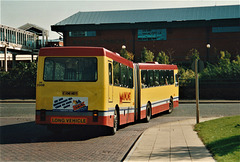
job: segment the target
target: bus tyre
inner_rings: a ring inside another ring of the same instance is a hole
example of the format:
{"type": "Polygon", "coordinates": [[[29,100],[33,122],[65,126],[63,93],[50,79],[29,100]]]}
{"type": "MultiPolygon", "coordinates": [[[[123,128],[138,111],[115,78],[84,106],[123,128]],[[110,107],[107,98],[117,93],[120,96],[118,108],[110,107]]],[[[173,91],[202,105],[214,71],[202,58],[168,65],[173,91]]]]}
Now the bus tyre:
{"type": "Polygon", "coordinates": [[[146,108],[146,122],[149,122],[150,121],[152,112],[150,103],[148,101],[146,108]]]}
{"type": "Polygon", "coordinates": [[[114,112],[113,126],[111,129],[111,134],[113,135],[117,132],[118,126],[118,116],[116,108],[114,112]]]}
{"type": "Polygon", "coordinates": [[[173,99],[171,98],[170,100],[168,114],[169,112],[169,114],[173,112],[173,99]]]}

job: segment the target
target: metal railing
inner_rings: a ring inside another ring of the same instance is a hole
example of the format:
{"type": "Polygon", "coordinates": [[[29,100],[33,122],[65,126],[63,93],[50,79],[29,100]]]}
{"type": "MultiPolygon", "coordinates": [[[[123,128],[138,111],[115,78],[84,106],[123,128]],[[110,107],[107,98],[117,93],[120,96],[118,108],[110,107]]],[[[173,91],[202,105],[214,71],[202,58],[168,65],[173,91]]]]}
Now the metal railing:
{"type": "Polygon", "coordinates": [[[22,50],[31,50],[35,49],[37,45],[37,41],[36,41],[38,36],[34,33],[16,28],[9,27],[4,25],[0,25],[0,47],[2,47],[9,46],[7,47],[11,49],[22,50]]]}

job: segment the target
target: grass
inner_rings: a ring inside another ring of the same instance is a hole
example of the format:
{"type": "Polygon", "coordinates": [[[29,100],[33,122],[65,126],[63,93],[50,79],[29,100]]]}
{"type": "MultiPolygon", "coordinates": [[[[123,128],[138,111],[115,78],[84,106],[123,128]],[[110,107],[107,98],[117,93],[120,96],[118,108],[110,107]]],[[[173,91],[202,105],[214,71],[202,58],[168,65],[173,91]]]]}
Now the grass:
{"type": "Polygon", "coordinates": [[[231,117],[225,117],[197,124],[195,127],[195,129],[205,145],[210,151],[213,155],[214,159],[215,159],[219,162],[240,162],[240,116],[233,116],[231,117]]]}

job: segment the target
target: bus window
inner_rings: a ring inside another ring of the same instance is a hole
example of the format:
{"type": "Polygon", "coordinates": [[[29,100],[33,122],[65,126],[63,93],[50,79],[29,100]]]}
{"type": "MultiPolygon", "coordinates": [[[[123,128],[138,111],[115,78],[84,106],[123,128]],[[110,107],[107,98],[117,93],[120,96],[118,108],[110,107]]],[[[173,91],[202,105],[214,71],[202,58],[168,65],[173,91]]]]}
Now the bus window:
{"type": "Polygon", "coordinates": [[[147,70],[141,70],[141,80],[142,88],[146,88],[147,86],[147,70]]]}
{"type": "Polygon", "coordinates": [[[154,75],[153,70],[149,70],[148,72],[149,76],[149,81],[148,85],[149,87],[153,87],[154,83],[154,75]]]}
{"type": "Polygon", "coordinates": [[[109,63],[109,85],[112,85],[112,65],[113,64],[109,63]]]}
{"type": "Polygon", "coordinates": [[[160,70],[159,73],[159,81],[161,86],[165,84],[165,80],[164,75],[165,75],[163,70],[160,70]]]}
{"type": "Polygon", "coordinates": [[[120,74],[121,79],[120,83],[122,87],[128,87],[128,71],[127,66],[126,66],[122,64],[120,64],[121,70],[121,76],[120,74]]]}
{"type": "Polygon", "coordinates": [[[114,61],[113,64],[113,70],[114,84],[116,86],[120,86],[120,63],[114,61]]]}
{"type": "Polygon", "coordinates": [[[133,88],[133,69],[132,68],[128,68],[129,70],[128,75],[129,73],[128,77],[129,75],[129,88],[133,88]]]}
{"type": "Polygon", "coordinates": [[[45,81],[74,81],[76,82],[81,81],[79,82],[89,81],[87,82],[97,81],[97,59],[95,58],[87,58],[83,57],[77,58],[67,58],[63,57],[55,58],[51,57],[53,58],[47,58],[45,59],[44,70],[44,77],[43,77],[45,81]]]}
{"type": "Polygon", "coordinates": [[[159,86],[160,85],[159,80],[159,71],[158,70],[154,70],[154,86],[159,86]]]}
{"type": "Polygon", "coordinates": [[[175,85],[178,86],[179,80],[179,75],[177,74],[175,74],[175,85]]]}
{"type": "Polygon", "coordinates": [[[170,70],[170,83],[171,85],[174,84],[174,71],[172,70],[170,70]]]}
{"type": "Polygon", "coordinates": [[[48,59],[49,60],[45,60],[44,75],[45,73],[44,78],[44,80],[53,80],[54,76],[54,71],[53,73],[54,66],[54,62],[52,60],[48,59]]]}

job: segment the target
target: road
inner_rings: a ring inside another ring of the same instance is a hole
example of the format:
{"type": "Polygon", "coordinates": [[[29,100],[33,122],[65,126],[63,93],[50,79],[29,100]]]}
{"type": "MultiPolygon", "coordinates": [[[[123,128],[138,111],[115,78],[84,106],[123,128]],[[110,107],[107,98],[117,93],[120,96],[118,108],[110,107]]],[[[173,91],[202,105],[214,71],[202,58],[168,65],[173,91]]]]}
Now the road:
{"type": "MultiPolygon", "coordinates": [[[[54,135],[43,126],[35,125],[34,120],[35,108],[35,104],[6,104],[0,103],[0,109],[1,115],[0,120],[1,142],[0,149],[1,161],[13,160],[36,161],[95,161],[121,161],[127,153],[131,147],[145,129],[163,123],[186,119],[187,118],[195,118],[195,104],[180,104],[180,106],[174,110],[172,114],[163,113],[152,118],[150,122],[148,123],[141,122],[136,124],[129,124],[121,127],[119,131],[113,136],[107,135],[104,127],[78,127],[66,130],[61,134],[54,135]]],[[[200,113],[201,117],[214,117],[238,115],[240,114],[240,104],[200,104],[200,113]]]]}

